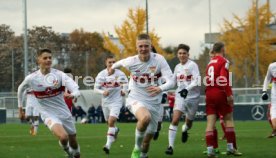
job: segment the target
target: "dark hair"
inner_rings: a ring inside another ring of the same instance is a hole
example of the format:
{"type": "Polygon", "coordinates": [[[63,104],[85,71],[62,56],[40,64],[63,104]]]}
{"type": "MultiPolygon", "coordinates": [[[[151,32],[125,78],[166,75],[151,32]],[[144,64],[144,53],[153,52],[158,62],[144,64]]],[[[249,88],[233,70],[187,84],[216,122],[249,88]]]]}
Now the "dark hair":
{"type": "Polygon", "coordinates": [[[153,53],[157,53],[157,52],[154,46],[153,45],[151,46],[152,50],[153,53]]]}
{"type": "Polygon", "coordinates": [[[142,33],[143,34],[139,34],[137,38],[137,40],[150,40],[150,36],[148,34],[142,33]]]}
{"type": "Polygon", "coordinates": [[[113,55],[107,55],[105,59],[106,62],[107,60],[108,59],[115,58],[115,56],[113,55]]]}
{"type": "Polygon", "coordinates": [[[64,73],[71,73],[73,71],[69,68],[64,68],[64,73]]]}
{"type": "Polygon", "coordinates": [[[51,54],[52,53],[50,49],[42,49],[38,51],[37,56],[39,56],[43,54],[44,53],[50,53],[51,54]]]}
{"type": "Polygon", "coordinates": [[[224,43],[220,42],[217,42],[213,45],[212,52],[216,53],[217,51],[217,53],[221,52],[222,48],[225,46],[224,43]]]}
{"type": "Polygon", "coordinates": [[[188,53],[190,49],[190,47],[188,45],[184,44],[179,44],[177,50],[178,51],[181,49],[183,49],[187,51],[188,53]]]}

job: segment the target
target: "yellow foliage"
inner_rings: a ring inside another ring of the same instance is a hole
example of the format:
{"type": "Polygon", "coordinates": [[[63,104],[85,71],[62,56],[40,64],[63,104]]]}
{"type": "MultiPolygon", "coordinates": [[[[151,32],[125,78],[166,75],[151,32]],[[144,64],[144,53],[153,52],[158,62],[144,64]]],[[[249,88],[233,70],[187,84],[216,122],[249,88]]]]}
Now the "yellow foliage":
{"type": "MultiPolygon", "coordinates": [[[[141,8],[138,8],[134,10],[133,9],[129,9],[128,13],[128,17],[123,23],[120,27],[115,26],[115,31],[119,40],[120,44],[122,44],[123,48],[121,49],[110,39],[109,35],[104,34],[104,48],[110,51],[118,59],[127,58],[125,57],[136,55],[136,37],[140,34],[145,32],[146,18],[146,14],[145,10],[141,8]]],[[[174,56],[167,53],[163,50],[162,49],[159,43],[160,37],[152,30],[149,34],[151,38],[152,42],[152,44],[160,55],[161,53],[165,58],[170,59],[174,56]]]]}
{"type": "MultiPolygon", "coordinates": [[[[257,82],[251,79],[255,79],[256,65],[255,66],[256,56],[256,3],[253,3],[252,7],[249,10],[245,18],[242,18],[236,15],[233,15],[233,20],[224,20],[223,26],[221,27],[222,31],[221,39],[226,45],[227,55],[232,62],[232,67],[231,71],[233,71],[234,75],[235,82],[243,81],[246,76],[249,80],[250,85],[257,82]]],[[[276,60],[276,50],[271,49],[270,40],[270,32],[267,19],[271,19],[272,15],[266,4],[258,8],[259,16],[258,24],[259,46],[259,79],[262,81],[266,73],[268,65],[273,61],[276,60]]]]}

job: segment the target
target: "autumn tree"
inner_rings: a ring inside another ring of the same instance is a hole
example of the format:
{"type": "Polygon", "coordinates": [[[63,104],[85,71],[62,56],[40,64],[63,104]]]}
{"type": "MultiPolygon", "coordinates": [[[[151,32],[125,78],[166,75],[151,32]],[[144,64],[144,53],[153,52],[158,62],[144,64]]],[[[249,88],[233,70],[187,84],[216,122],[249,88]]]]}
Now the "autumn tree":
{"type": "MultiPolygon", "coordinates": [[[[255,63],[256,59],[256,6],[255,0],[244,18],[242,18],[234,14],[232,20],[224,20],[222,27],[222,31],[221,40],[226,44],[227,54],[232,63],[232,70],[234,74],[234,81],[236,86],[243,86],[247,78],[248,85],[252,85],[257,82],[255,79],[256,67],[255,63]]],[[[265,76],[268,65],[273,61],[276,60],[276,50],[271,48],[271,31],[268,25],[272,16],[268,6],[265,4],[258,8],[259,17],[258,21],[259,51],[259,70],[260,74],[259,79],[262,80],[265,76]]]]}
{"type": "Polygon", "coordinates": [[[23,74],[22,67],[22,61],[23,57],[22,48],[22,37],[18,36],[15,36],[14,32],[10,27],[9,25],[3,24],[1,25],[0,26],[0,68],[1,66],[0,72],[1,78],[0,87],[1,87],[0,91],[12,91],[12,65],[14,68],[14,75],[15,85],[13,86],[17,87],[20,81],[22,81],[23,74]],[[11,64],[14,63],[13,65],[11,64]]]}
{"type": "MultiPolygon", "coordinates": [[[[128,13],[128,17],[123,23],[120,27],[116,26],[115,31],[118,37],[120,44],[122,44],[123,48],[121,48],[113,42],[109,35],[104,33],[104,48],[105,48],[115,55],[117,59],[126,58],[124,57],[132,56],[136,54],[136,37],[140,34],[145,32],[146,20],[146,14],[145,10],[141,8],[136,8],[138,9],[129,9],[128,13]]],[[[173,56],[172,55],[165,52],[161,47],[159,43],[160,38],[153,30],[149,32],[152,41],[152,45],[154,46],[158,53],[163,55],[167,58],[171,58],[173,56]]]]}
{"type": "Polygon", "coordinates": [[[74,31],[69,34],[70,38],[69,42],[71,47],[70,58],[72,67],[75,73],[75,75],[78,75],[85,76],[87,71],[89,76],[95,77],[99,71],[100,71],[105,67],[104,60],[107,54],[105,49],[103,47],[103,39],[99,33],[95,32],[91,33],[91,32],[84,31],[83,29],[75,29],[74,31]],[[86,65],[86,57],[88,61],[88,65],[86,65]]]}
{"type": "Polygon", "coordinates": [[[52,50],[53,51],[60,51],[62,46],[61,41],[61,37],[59,34],[52,30],[52,27],[48,26],[33,26],[32,29],[28,29],[28,37],[29,47],[34,48],[32,49],[38,50],[43,48],[47,48],[52,50]]]}

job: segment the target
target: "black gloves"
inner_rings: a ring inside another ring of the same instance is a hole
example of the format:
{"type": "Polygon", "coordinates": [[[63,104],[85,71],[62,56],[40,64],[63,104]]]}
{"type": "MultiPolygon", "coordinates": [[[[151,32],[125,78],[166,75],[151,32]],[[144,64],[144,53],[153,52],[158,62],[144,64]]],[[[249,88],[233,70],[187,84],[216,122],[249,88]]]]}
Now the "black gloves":
{"type": "Polygon", "coordinates": [[[262,96],[262,100],[268,100],[268,95],[266,91],[263,91],[262,96]]]}
{"type": "Polygon", "coordinates": [[[179,92],[177,93],[181,94],[179,95],[185,99],[187,97],[188,91],[187,89],[183,89],[179,92]]]}
{"type": "Polygon", "coordinates": [[[162,96],[161,104],[165,104],[167,100],[167,94],[165,93],[163,93],[162,96]]]}

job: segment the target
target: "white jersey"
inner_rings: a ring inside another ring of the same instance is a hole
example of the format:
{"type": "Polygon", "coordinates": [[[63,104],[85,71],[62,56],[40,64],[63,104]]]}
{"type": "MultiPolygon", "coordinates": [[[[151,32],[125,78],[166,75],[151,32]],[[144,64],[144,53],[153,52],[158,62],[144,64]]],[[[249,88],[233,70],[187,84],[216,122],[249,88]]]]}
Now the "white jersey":
{"type": "Polygon", "coordinates": [[[32,89],[31,88],[27,88],[25,92],[26,94],[26,107],[31,106],[29,107],[34,107],[35,108],[39,104],[35,97],[32,89]]]}
{"type": "Polygon", "coordinates": [[[188,60],[183,66],[180,62],[178,65],[176,65],[174,72],[174,77],[177,84],[176,96],[180,95],[177,93],[183,89],[187,89],[188,90],[188,94],[186,99],[195,98],[201,97],[200,96],[200,88],[198,85],[199,77],[200,75],[199,70],[197,65],[194,61],[190,60],[188,60]]]}
{"type": "Polygon", "coordinates": [[[276,62],[272,63],[269,65],[267,73],[265,78],[263,87],[263,91],[267,91],[267,88],[270,82],[272,82],[271,97],[272,101],[274,99],[276,99],[276,62]]]}
{"type": "Polygon", "coordinates": [[[51,69],[49,74],[43,75],[40,70],[34,72],[27,76],[18,88],[18,106],[22,108],[22,102],[23,94],[24,90],[28,87],[32,88],[34,94],[39,104],[36,108],[41,115],[43,119],[53,116],[60,118],[67,118],[71,116],[71,114],[64,100],[63,95],[65,87],[69,90],[74,97],[78,97],[80,94],[78,85],[69,77],[61,71],[55,69],[51,69]]]}
{"type": "Polygon", "coordinates": [[[159,86],[162,91],[169,89],[173,87],[173,81],[172,83],[171,79],[173,76],[172,72],[167,62],[163,56],[159,54],[151,53],[150,52],[150,57],[149,61],[145,62],[140,61],[139,57],[137,55],[123,59],[113,64],[112,68],[114,69],[119,67],[122,66],[128,69],[131,73],[131,75],[132,79],[130,89],[131,87],[128,97],[134,99],[139,100],[146,103],[151,104],[159,105],[161,101],[162,95],[162,93],[156,96],[152,97],[151,98],[150,93],[147,92],[146,88],[150,86],[159,86]],[[165,79],[166,83],[165,84],[161,84],[161,77],[165,79]]]}
{"type": "Polygon", "coordinates": [[[121,90],[122,91],[124,87],[123,85],[125,84],[126,85],[128,81],[128,80],[125,74],[121,71],[117,69],[115,69],[115,71],[112,75],[108,75],[108,73],[107,69],[103,69],[97,76],[96,79],[95,86],[94,90],[102,94],[105,90],[109,91],[109,95],[107,96],[103,96],[102,99],[102,103],[103,105],[110,104],[114,103],[114,102],[122,104],[123,102],[123,98],[121,94],[121,90]]]}

